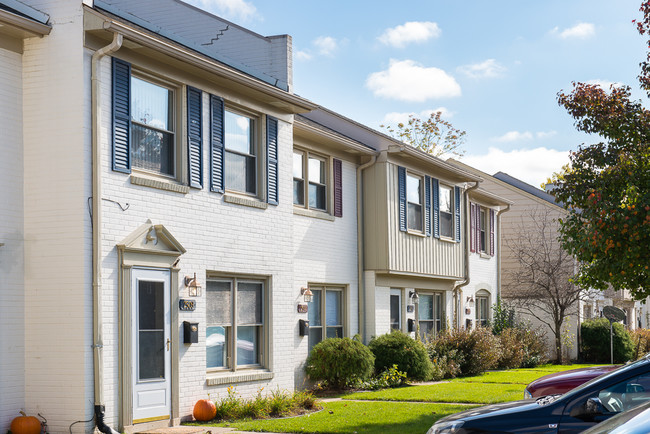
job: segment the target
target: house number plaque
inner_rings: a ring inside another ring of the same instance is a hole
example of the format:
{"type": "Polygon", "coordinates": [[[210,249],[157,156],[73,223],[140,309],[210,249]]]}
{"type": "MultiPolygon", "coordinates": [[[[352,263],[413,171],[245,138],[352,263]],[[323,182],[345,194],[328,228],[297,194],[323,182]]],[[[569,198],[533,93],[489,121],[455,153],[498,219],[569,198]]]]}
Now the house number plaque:
{"type": "Polygon", "coordinates": [[[179,302],[179,307],[180,311],[194,311],[196,307],[196,302],[195,300],[185,299],[180,299],[179,302]]]}

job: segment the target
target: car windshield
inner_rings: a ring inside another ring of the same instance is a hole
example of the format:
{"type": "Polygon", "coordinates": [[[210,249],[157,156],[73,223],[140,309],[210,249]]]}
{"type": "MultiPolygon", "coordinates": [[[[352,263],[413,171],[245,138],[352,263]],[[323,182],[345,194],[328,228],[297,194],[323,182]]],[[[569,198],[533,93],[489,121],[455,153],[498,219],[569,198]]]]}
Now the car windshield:
{"type": "Polygon", "coordinates": [[[626,433],[643,432],[647,432],[641,429],[647,428],[648,423],[650,420],[650,402],[647,402],[637,407],[617,415],[601,423],[585,432],[585,434],[608,434],[614,431],[614,429],[624,425],[625,431],[621,431],[626,433]]]}
{"type": "Polygon", "coordinates": [[[592,384],[606,379],[611,376],[615,376],[622,372],[628,371],[633,369],[638,366],[649,362],[649,355],[636,361],[623,366],[608,373],[601,375],[590,380],[564,394],[561,398],[563,400],[570,400],[575,395],[579,394],[584,389],[588,387],[592,384]]]}

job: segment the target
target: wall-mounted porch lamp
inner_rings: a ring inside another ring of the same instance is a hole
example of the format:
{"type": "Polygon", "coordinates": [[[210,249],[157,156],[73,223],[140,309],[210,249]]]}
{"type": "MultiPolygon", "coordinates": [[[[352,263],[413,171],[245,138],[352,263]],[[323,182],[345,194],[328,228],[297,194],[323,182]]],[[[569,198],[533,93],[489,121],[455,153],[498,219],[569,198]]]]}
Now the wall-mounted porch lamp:
{"type": "Polygon", "coordinates": [[[308,287],[302,287],[301,290],[301,294],[304,298],[304,302],[308,303],[312,301],[313,297],[313,293],[311,291],[308,287]]]}
{"type": "Polygon", "coordinates": [[[185,286],[188,288],[188,296],[193,297],[197,297],[201,296],[201,287],[198,283],[196,273],[194,273],[194,276],[185,276],[184,281],[185,286]]]}
{"type": "Polygon", "coordinates": [[[412,301],[413,304],[418,304],[419,302],[419,296],[417,292],[415,291],[409,291],[409,297],[412,301]]]}

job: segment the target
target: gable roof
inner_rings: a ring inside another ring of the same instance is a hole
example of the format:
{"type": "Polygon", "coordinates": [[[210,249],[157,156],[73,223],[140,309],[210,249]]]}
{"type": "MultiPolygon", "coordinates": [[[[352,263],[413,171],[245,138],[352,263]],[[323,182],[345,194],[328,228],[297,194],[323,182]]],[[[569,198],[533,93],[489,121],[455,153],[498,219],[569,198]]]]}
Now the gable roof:
{"type": "Polygon", "coordinates": [[[562,203],[557,201],[554,196],[549,194],[542,190],[524,182],[507,174],[503,172],[498,172],[493,175],[493,177],[522,190],[539,198],[557,206],[562,207],[562,203]]]}

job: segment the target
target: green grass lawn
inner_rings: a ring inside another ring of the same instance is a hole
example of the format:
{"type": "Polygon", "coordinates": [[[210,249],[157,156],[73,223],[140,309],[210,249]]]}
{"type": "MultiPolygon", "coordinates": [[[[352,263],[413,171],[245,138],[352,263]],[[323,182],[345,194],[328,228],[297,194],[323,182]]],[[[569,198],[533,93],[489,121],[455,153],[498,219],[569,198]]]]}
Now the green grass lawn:
{"type": "Polygon", "coordinates": [[[464,403],[487,404],[497,403],[523,399],[524,384],[512,384],[456,382],[442,382],[437,384],[427,385],[416,385],[370,392],[360,392],[342,396],[346,400],[367,400],[425,402],[464,403]]]}
{"type": "Polygon", "coordinates": [[[227,426],[241,430],[275,432],[286,433],[347,433],[382,434],[425,433],[435,421],[447,415],[471,408],[474,406],[422,403],[334,401],[323,403],[324,409],[319,412],[293,418],[247,421],[214,424],[210,426],[227,426]]]}

